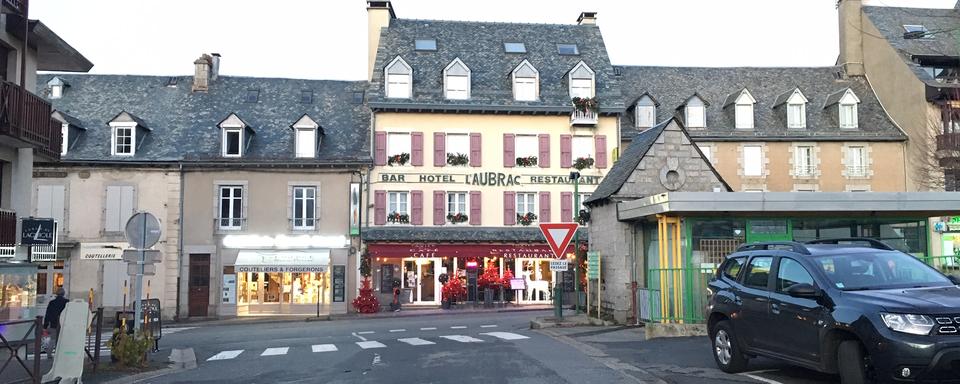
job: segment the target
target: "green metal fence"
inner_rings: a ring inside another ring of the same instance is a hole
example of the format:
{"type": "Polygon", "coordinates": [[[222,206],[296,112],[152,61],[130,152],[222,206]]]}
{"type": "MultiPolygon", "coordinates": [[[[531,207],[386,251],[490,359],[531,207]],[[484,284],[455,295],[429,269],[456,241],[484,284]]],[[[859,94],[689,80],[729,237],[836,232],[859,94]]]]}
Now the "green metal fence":
{"type": "Polygon", "coordinates": [[[707,284],[715,273],[715,268],[677,268],[649,269],[647,277],[647,294],[638,295],[638,301],[646,300],[638,304],[638,308],[647,308],[646,319],[652,322],[671,323],[701,323],[705,321],[705,312],[709,299],[707,284]]]}

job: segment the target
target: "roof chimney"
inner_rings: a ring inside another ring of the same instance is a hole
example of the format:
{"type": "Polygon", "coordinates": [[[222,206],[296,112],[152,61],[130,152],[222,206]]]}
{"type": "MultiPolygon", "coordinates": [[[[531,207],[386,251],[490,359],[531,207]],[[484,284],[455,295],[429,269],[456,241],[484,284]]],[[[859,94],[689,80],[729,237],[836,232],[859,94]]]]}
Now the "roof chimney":
{"type": "Polygon", "coordinates": [[[205,92],[209,90],[209,85],[211,65],[213,58],[207,54],[203,54],[194,62],[195,66],[195,72],[193,80],[192,91],[196,92],[198,91],[205,92]]]}
{"type": "Polygon", "coordinates": [[[840,0],[838,4],[839,16],[839,51],[838,65],[842,66],[847,76],[861,76],[865,74],[863,54],[863,43],[862,0],[840,0]]]}
{"type": "Polygon", "coordinates": [[[210,80],[213,81],[217,79],[219,75],[219,69],[221,57],[220,53],[212,53],[211,64],[210,76],[210,80]]]}
{"type": "Polygon", "coordinates": [[[390,1],[367,1],[368,25],[368,79],[372,80],[376,58],[380,37],[381,29],[389,27],[391,19],[396,19],[396,15],[390,1]]]}
{"type": "Polygon", "coordinates": [[[578,25],[596,25],[596,18],[597,12],[581,12],[581,13],[577,20],[578,25]]]}

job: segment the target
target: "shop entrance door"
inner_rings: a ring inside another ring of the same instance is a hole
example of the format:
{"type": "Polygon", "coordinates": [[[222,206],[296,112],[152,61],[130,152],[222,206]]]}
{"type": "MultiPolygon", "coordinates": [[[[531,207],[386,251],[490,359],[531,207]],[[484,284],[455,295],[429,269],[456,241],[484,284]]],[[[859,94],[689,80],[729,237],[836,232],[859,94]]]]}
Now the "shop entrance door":
{"type": "Polygon", "coordinates": [[[188,287],[189,291],[188,298],[188,316],[193,317],[204,317],[208,315],[209,298],[210,254],[191,254],[189,257],[189,274],[188,287]]]}
{"type": "Polygon", "coordinates": [[[440,296],[440,285],[437,279],[441,266],[441,258],[410,258],[404,259],[403,288],[412,289],[413,303],[418,304],[431,304],[438,305],[440,296]]]}
{"type": "Polygon", "coordinates": [[[747,223],[747,228],[746,243],[777,241],[793,241],[790,221],[785,219],[770,219],[768,220],[749,220],[747,223]]]}
{"type": "Polygon", "coordinates": [[[515,276],[521,277],[526,280],[526,291],[520,291],[519,303],[523,304],[544,303],[549,303],[552,299],[552,288],[555,283],[555,277],[553,273],[549,268],[549,259],[515,259],[515,276]]]}

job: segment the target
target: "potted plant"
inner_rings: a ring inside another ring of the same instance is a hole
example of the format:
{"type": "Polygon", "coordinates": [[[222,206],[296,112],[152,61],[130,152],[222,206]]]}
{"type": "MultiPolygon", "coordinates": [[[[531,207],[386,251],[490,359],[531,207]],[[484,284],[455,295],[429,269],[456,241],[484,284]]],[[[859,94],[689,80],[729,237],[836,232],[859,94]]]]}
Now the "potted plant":
{"type": "Polygon", "coordinates": [[[387,222],[401,224],[409,224],[409,215],[404,213],[393,212],[386,216],[387,222]]]}
{"type": "Polygon", "coordinates": [[[522,225],[527,226],[531,225],[537,218],[537,215],[532,212],[528,212],[524,214],[517,214],[517,222],[522,225]]]}
{"type": "Polygon", "coordinates": [[[527,156],[525,157],[518,157],[516,158],[516,162],[517,166],[522,167],[529,167],[536,166],[538,163],[538,158],[535,156],[527,156]]]}
{"type": "Polygon", "coordinates": [[[450,309],[452,305],[466,295],[466,290],[459,278],[453,278],[443,285],[441,290],[442,306],[443,309],[450,309]]]}
{"type": "Polygon", "coordinates": [[[454,224],[462,223],[467,221],[469,217],[465,214],[461,213],[457,212],[459,213],[449,214],[446,216],[447,220],[454,224]]]}
{"type": "Polygon", "coordinates": [[[573,167],[577,169],[577,170],[581,170],[585,168],[589,168],[593,166],[595,162],[593,158],[587,157],[578,157],[574,162],[573,167]]]}
{"type": "Polygon", "coordinates": [[[387,163],[387,164],[391,166],[398,165],[405,165],[410,159],[410,153],[403,153],[397,154],[389,157],[387,163]]]}
{"type": "Polygon", "coordinates": [[[501,285],[502,299],[508,302],[513,301],[513,290],[509,288],[511,288],[511,281],[514,277],[513,273],[509,268],[505,268],[503,276],[501,280],[501,285]]]}
{"type": "Polygon", "coordinates": [[[595,97],[587,97],[583,98],[579,97],[573,97],[572,102],[574,108],[577,112],[581,112],[583,113],[588,112],[597,113],[599,106],[599,100],[595,97]]]}
{"type": "Polygon", "coordinates": [[[469,161],[468,155],[461,153],[447,153],[447,164],[454,166],[460,166],[467,165],[469,161]]]}

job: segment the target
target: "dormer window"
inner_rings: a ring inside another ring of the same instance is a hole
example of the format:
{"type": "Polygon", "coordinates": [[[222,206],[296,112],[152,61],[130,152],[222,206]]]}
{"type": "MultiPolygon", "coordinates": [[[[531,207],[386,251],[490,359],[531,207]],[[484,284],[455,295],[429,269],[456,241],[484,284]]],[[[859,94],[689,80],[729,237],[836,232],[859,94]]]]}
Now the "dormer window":
{"type": "Polygon", "coordinates": [[[457,57],[444,70],[444,91],[446,99],[455,100],[465,100],[470,98],[471,73],[469,68],[457,57]]]}
{"type": "Polygon", "coordinates": [[[108,122],[111,129],[111,155],[116,156],[134,156],[137,149],[138,144],[149,129],[142,119],[125,111],[120,113],[108,122]]]}
{"type": "Polygon", "coordinates": [[[512,74],[513,90],[515,101],[537,101],[539,94],[539,73],[528,61],[524,60],[513,70],[512,74]]]}
{"type": "MultiPolygon", "coordinates": [[[[735,117],[735,127],[738,129],[752,129],[755,127],[754,118],[754,104],[757,102],[745,88],[739,92],[730,96],[736,98],[733,100],[735,117]]],[[[728,106],[730,99],[728,96],[728,106]]]]}
{"type": "Polygon", "coordinates": [[[705,121],[705,107],[706,105],[702,99],[695,95],[686,102],[685,109],[685,122],[688,128],[703,128],[706,126],[705,121]]]}
{"type": "Polygon", "coordinates": [[[69,85],[59,77],[55,77],[48,81],[47,86],[49,90],[49,99],[58,99],[63,96],[64,88],[69,85]]]}
{"type": "Polygon", "coordinates": [[[317,149],[319,145],[319,135],[323,134],[319,124],[307,115],[303,115],[298,121],[291,126],[294,131],[294,135],[295,157],[300,158],[312,158],[316,157],[317,149]]]}
{"type": "Polygon", "coordinates": [[[581,61],[569,73],[569,92],[571,98],[590,98],[594,97],[595,72],[588,67],[585,63],[581,61]]]}
{"type": "Polygon", "coordinates": [[[386,95],[387,98],[410,98],[412,94],[412,68],[399,56],[389,63],[385,69],[386,95]]]}
{"type": "Polygon", "coordinates": [[[805,106],[808,101],[806,97],[797,88],[786,101],[787,127],[801,129],[806,128],[806,124],[805,115],[806,115],[805,106]]]}
{"type": "Polygon", "coordinates": [[[248,135],[253,133],[251,128],[241,119],[235,114],[231,113],[228,117],[219,123],[218,125],[221,130],[221,155],[224,157],[242,157],[245,150],[245,144],[248,138],[248,135]]]}
{"type": "Polygon", "coordinates": [[[847,90],[844,96],[839,100],[839,118],[840,128],[849,129],[854,129],[858,128],[858,104],[860,101],[851,90],[847,90]]]}
{"type": "Polygon", "coordinates": [[[644,95],[636,102],[636,127],[645,129],[653,127],[656,123],[656,102],[648,95],[644,95]]]}

